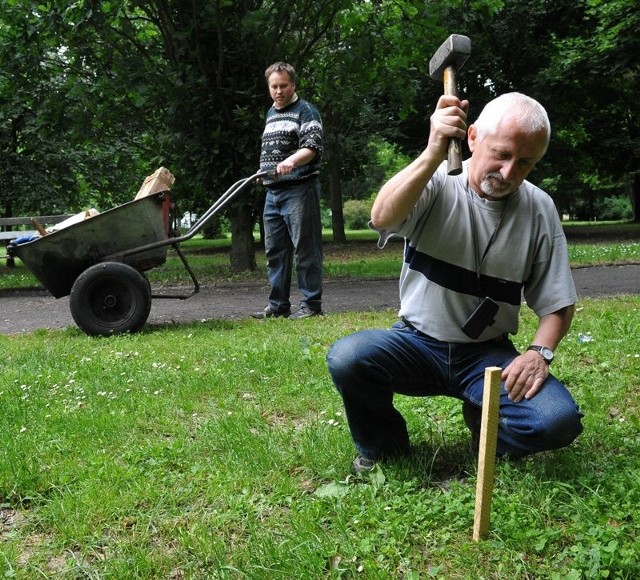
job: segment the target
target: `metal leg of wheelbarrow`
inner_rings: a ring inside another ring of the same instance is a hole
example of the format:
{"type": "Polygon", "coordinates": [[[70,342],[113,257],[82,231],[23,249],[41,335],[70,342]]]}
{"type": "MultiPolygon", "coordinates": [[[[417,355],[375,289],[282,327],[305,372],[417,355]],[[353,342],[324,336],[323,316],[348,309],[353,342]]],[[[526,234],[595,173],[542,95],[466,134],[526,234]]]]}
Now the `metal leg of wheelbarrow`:
{"type": "Polygon", "coordinates": [[[151,298],[164,298],[179,299],[183,300],[191,297],[199,292],[200,287],[199,283],[186,258],[180,249],[179,244],[175,243],[170,245],[176,252],[183,264],[193,283],[193,291],[189,294],[158,294],[160,295],[153,294],[151,298]]]}

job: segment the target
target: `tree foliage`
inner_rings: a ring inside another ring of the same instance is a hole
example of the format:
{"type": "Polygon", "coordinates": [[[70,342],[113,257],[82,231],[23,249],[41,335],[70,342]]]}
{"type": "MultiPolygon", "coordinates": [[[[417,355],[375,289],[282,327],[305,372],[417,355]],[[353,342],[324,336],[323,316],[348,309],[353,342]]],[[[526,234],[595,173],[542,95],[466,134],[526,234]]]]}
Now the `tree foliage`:
{"type": "MultiPolygon", "coordinates": [[[[554,0],[507,0],[494,17],[486,18],[474,11],[466,18],[465,31],[472,39],[474,49],[465,75],[482,81],[479,94],[472,93],[473,112],[477,114],[486,101],[497,94],[513,90],[524,92],[539,100],[549,111],[553,132],[549,151],[534,177],[553,188],[550,192],[561,209],[571,212],[572,205],[581,198],[624,192],[630,174],[639,170],[640,152],[638,141],[640,125],[632,110],[633,97],[639,86],[638,67],[634,57],[640,49],[640,39],[637,33],[640,22],[640,14],[633,0],[554,0]]],[[[450,22],[457,16],[450,13],[450,22]]]]}
{"type": "Polygon", "coordinates": [[[138,86],[131,78],[140,69],[135,63],[135,54],[124,54],[115,49],[119,36],[118,23],[108,21],[108,4],[96,11],[89,4],[61,2],[39,3],[15,0],[4,6],[0,23],[0,48],[5,66],[0,73],[0,163],[1,197],[5,210],[19,213],[45,208],[47,212],[66,211],[83,203],[104,208],[124,199],[137,190],[146,152],[145,139],[149,133],[148,117],[142,116],[135,104],[138,86]]]}
{"type": "MultiPolygon", "coordinates": [[[[5,0],[0,16],[0,213],[67,212],[89,204],[103,210],[131,198],[144,177],[163,164],[178,177],[173,191],[181,209],[200,213],[236,180],[256,171],[265,112],[269,104],[264,69],[275,60],[289,60],[300,72],[299,93],[319,107],[325,126],[324,192],[330,201],[335,239],[344,241],[343,200],[368,197],[384,177],[375,160],[382,142],[413,156],[426,144],[430,114],[442,89],[428,74],[428,60],[449,33],[467,34],[472,40],[472,54],[460,75],[462,94],[471,101],[471,121],[486,102],[498,93],[516,89],[539,99],[549,111],[554,132],[550,150],[533,177],[547,187],[562,211],[599,206],[590,199],[622,192],[632,174],[639,175],[639,123],[632,107],[637,93],[640,14],[633,0],[375,0],[73,0],[5,0]]],[[[252,230],[259,215],[262,190],[256,187],[227,209],[233,236],[232,265],[239,270],[255,267],[252,230]]]]}
{"type": "MultiPolygon", "coordinates": [[[[163,32],[164,44],[169,63],[179,82],[174,83],[167,112],[168,138],[178,135],[180,143],[173,143],[171,149],[175,164],[189,176],[189,187],[193,193],[190,210],[198,212],[212,203],[212,192],[222,192],[239,178],[254,173],[258,166],[260,140],[266,108],[270,105],[263,71],[275,60],[288,60],[299,68],[308,61],[315,48],[328,33],[343,2],[339,0],[299,0],[224,2],[169,0],[154,0],[150,5],[149,16],[163,32]]],[[[233,243],[231,255],[232,266],[239,270],[255,267],[252,232],[260,205],[257,196],[246,196],[227,210],[231,221],[233,243]]]]}

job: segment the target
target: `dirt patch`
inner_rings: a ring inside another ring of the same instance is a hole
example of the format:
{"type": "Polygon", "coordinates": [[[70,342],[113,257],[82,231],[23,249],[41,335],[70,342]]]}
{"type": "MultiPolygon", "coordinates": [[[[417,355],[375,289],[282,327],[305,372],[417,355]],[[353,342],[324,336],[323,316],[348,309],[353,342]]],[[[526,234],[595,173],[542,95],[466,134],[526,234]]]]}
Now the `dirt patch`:
{"type": "Polygon", "coordinates": [[[12,509],[0,509],[0,542],[2,541],[5,535],[9,533],[24,522],[24,516],[18,510],[12,509]]]}

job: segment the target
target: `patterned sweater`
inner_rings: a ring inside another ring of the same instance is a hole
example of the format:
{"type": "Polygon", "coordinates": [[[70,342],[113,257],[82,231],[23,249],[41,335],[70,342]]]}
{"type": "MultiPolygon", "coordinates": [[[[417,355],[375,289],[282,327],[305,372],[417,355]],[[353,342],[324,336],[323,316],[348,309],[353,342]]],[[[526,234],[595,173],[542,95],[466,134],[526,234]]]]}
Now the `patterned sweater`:
{"type": "Polygon", "coordinates": [[[275,179],[264,178],[263,182],[267,186],[274,189],[303,181],[308,178],[318,174],[323,147],[322,142],[323,133],[321,117],[315,107],[303,99],[299,99],[280,110],[272,106],[267,112],[265,127],[262,138],[260,161],[260,169],[264,171],[273,171],[278,164],[301,148],[309,148],[316,151],[316,156],[309,164],[297,167],[292,173],[285,176],[279,176],[275,179]]]}

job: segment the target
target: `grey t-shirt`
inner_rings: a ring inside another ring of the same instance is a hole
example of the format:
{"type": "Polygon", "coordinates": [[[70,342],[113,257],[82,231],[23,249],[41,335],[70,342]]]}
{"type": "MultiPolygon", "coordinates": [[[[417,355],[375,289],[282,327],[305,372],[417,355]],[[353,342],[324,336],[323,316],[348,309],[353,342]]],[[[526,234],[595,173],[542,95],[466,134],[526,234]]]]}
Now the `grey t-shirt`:
{"type": "Polygon", "coordinates": [[[488,201],[475,194],[468,184],[467,161],[460,176],[448,176],[444,162],[426,186],[419,200],[405,221],[394,232],[382,231],[379,245],[383,246],[390,235],[399,235],[405,238],[404,260],[400,277],[400,314],[419,330],[440,340],[451,342],[474,342],[460,328],[485,296],[490,297],[500,305],[494,324],[486,328],[476,341],[486,341],[506,333],[517,334],[521,299],[540,317],[575,303],[577,297],[569,265],[566,240],[553,200],[543,191],[526,181],[507,201],[488,201]]]}

